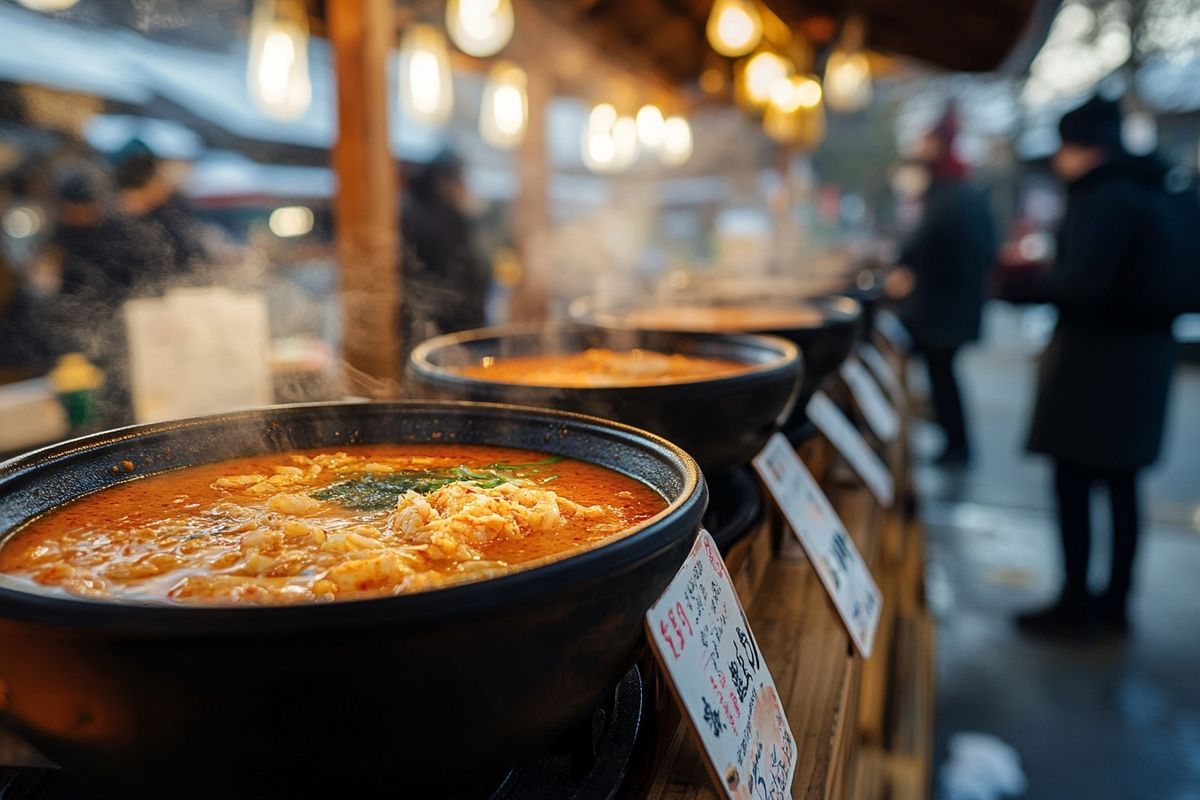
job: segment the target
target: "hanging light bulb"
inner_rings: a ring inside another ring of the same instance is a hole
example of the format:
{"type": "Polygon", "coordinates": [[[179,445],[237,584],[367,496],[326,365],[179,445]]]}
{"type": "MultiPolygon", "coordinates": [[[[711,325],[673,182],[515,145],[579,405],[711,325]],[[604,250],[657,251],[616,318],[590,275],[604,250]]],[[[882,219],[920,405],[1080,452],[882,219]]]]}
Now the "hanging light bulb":
{"type": "Polygon", "coordinates": [[[307,12],[302,0],[258,0],[253,11],[248,69],[248,84],[250,93],[257,106],[268,115],[280,119],[294,119],[303,115],[311,104],[312,89],[308,60],[309,33],[307,12]]]}
{"type": "Polygon", "coordinates": [[[748,53],[757,47],[762,37],[762,21],[760,13],[752,0],[716,0],[711,8],[706,27],[706,35],[710,44],[719,54],[730,57],[738,57],[748,53]]]}
{"type": "Polygon", "coordinates": [[[662,112],[656,105],[648,104],[640,108],[636,116],[636,122],[638,138],[642,145],[651,151],[660,146],[663,136],[664,118],[662,112]]]}
{"type": "Polygon", "coordinates": [[[611,172],[617,169],[616,162],[617,150],[613,135],[613,129],[618,119],[618,113],[613,105],[606,103],[602,103],[595,106],[590,112],[583,132],[581,144],[581,153],[584,164],[589,169],[596,172],[611,172]]]}
{"type": "Polygon", "coordinates": [[[497,148],[510,149],[518,145],[524,138],[528,117],[527,76],[521,68],[509,62],[496,63],[489,73],[485,84],[480,115],[480,133],[485,142],[497,148]]]}
{"type": "Polygon", "coordinates": [[[794,68],[789,61],[769,51],[762,51],[738,64],[739,76],[737,87],[737,99],[743,104],[753,108],[761,108],[769,102],[771,86],[777,81],[786,79],[792,75],[794,68]]]}
{"type": "Polygon", "coordinates": [[[618,116],[615,107],[608,103],[602,103],[595,106],[590,112],[587,126],[589,132],[611,134],[612,127],[616,123],[618,116]]]}
{"type": "Polygon", "coordinates": [[[469,55],[481,58],[494,55],[506,46],[511,39],[515,28],[515,22],[512,0],[448,0],[446,8],[446,28],[451,39],[458,48],[469,55]]]}
{"type": "Polygon", "coordinates": [[[838,44],[828,57],[824,77],[826,101],[831,109],[842,112],[852,112],[860,110],[870,104],[873,94],[869,60],[864,49],[865,25],[860,17],[851,17],[845,23],[838,44]]]}
{"type": "Polygon", "coordinates": [[[638,127],[635,118],[630,116],[621,116],[613,125],[611,135],[615,149],[614,165],[617,170],[625,169],[635,164],[640,152],[638,127]]]}
{"type": "Polygon", "coordinates": [[[398,74],[400,102],[403,113],[411,120],[439,127],[447,122],[453,109],[452,75],[445,39],[438,28],[426,24],[413,24],[404,32],[399,55],[398,74]]]}
{"type": "Polygon", "coordinates": [[[693,139],[691,127],[687,119],[681,116],[671,116],[664,121],[662,142],[659,151],[659,159],[667,165],[678,166],[689,160],[693,151],[693,139]]]}
{"type": "Polygon", "coordinates": [[[67,10],[71,8],[77,4],[78,0],[16,0],[20,5],[31,10],[45,13],[49,13],[67,10]]]}
{"type": "Polygon", "coordinates": [[[823,94],[820,82],[813,75],[796,75],[778,80],[771,85],[769,92],[769,108],[773,108],[786,114],[794,113],[802,108],[813,108],[820,104],[823,94]]]}

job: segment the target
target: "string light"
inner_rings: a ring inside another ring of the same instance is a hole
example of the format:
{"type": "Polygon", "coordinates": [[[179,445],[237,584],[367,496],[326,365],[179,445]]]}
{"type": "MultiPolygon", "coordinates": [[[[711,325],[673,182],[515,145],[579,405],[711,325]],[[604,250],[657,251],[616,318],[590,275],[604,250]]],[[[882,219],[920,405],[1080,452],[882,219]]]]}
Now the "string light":
{"type": "Polygon", "coordinates": [[[810,75],[796,75],[788,78],[782,78],[771,85],[769,92],[769,101],[771,106],[781,112],[790,114],[802,108],[813,108],[820,104],[823,94],[821,85],[815,77],[810,75]]]}
{"type": "Polygon", "coordinates": [[[767,104],[770,98],[770,91],[773,84],[780,80],[787,79],[795,70],[789,61],[769,51],[762,51],[743,62],[739,62],[740,69],[739,92],[741,102],[752,107],[759,108],[767,104]]]}
{"type": "Polygon", "coordinates": [[[514,9],[511,0],[448,0],[446,8],[446,27],[451,39],[458,48],[469,55],[482,58],[494,55],[504,48],[512,38],[515,27],[514,9]]]}
{"type": "Polygon", "coordinates": [[[642,145],[648,149],[653,150],[659,147],[663,139],[664,117],[661,110],[654,104],[646,104],[638,111],[636,118],[637,134],[642,145]]]}
{"type": "Polygon", "coordinates": [[[659,157],[662,162],[671,166],[678,166],[688,161],[693,153],[693,138],[690,124],[687,119],[681,116],[671,116],[664,121],[662,142],[659,151],[659,157]]]}
{"type": "Polygon", "coordinates": [[[480,118],[480,133],[485,142],[497,148],[508,149],[515,147],[523,140],[526,130],[528,117],[527,74],[519,67],[509,62],[500,62],[492,68],[485,83],[480,118]]]}
{"type": "Polygon", "coordinates": [[[398,74],[400,103],[404,115],[416,122],[437,126],[445,124],[449,119],[453,109],[452,73],[445,39],[438,28],[426,24],[413,24],[405,32],[400,49],[398,74]]]}
{"type": "Polygon", "coordinates": [[[309,34],[307,12],[301,0],[257,0],[252,17],[248,77],[249,91],[256,105],[267,114],[278,119],[294,119],[303,115],[311,105],[312,89],[308,60],[309,34]]]}
{"type": "Polygon", "coordinates": [[[707,38],[712,48],[722,55],[730,57],[737,57],[747,54],[757,47],[762,38],[762,18],[756,6],[751,0],[717,0],[713,3],[706,25],[707,38]]]}

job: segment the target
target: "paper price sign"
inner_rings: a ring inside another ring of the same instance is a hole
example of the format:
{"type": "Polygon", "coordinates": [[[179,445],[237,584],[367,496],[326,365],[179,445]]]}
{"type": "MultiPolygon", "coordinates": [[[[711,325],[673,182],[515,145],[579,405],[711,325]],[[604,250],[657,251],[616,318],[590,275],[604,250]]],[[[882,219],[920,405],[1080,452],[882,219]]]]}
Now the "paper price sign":
{"type": "Polygon", "coordinates": [[[806,413],[809,419],[833,444],[860,477],[871,492],[883,506],[890,507],[894,500],[894,480],[884,464],[834,402],[823,391],[817,391],[806,406],[806,413]]]}
{"type": "Polygon", "coordinates": [[[702,530],[682,568],[646,616],[646,623],[651,643],[679,704],[703,746],[714,782],[719,784],[726,797],[741,800],[784,800],[791,797],[791,787],[796,765],[797,748],[775,686],[713,538],[702,530]]]}
{"type": "Polygon", "coordinates": [[[832,506],[785,436],[776,433],[753,463],[806,553],[861,655],[865,658],[870,657],[882,607],[882,595],[868,568],[832,506]]]}
{"type": "Polygon", "coordinates": [[[860,361],[851,357],[843,363],[840,373],[853,395],[856,402],[868,424],[878,437],[885,442],[892,442],[899,436],[900,424],[898,415],[878,385],[860,361]]]}
{"type": "Polygon", "coordinates": [[[900,379],[884,356],[873,344],[865,343],[859,347],[859,355],[890,395],[895,403],[899,404],[905,401],[905,391],[900,379]]]}

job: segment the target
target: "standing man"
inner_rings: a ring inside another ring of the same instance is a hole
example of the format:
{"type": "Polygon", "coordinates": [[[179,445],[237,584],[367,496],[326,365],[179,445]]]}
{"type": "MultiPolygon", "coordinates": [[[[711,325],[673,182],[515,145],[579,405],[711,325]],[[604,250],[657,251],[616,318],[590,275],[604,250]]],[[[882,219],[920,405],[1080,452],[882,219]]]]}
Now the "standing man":
{"type": "Polygon", "coordinates": [[[991,212],[985,194],[968,181],[968,169],[955,155],[953,146],[958,130],[957,115],[950,109],[933,130],[922,137],[917,156],[928,172],[929,184],[923,196],[921,222],[900,255],[900,266],[890,275],[886,286],[889,296],[903,301],[902,316],[927,367],[935,420],[944,433],[945,446],[936,463],[946,466],[965,465],[970,459],[970,446],[962,398],[955,370],[955,359],[962,346],[979,338],[988,273],[995,260],[996,238],[991,212]]]}
{"type": "Polygon", "coordinates": [[[1157,159],[1130,157],[1121,144],[1121,116],[1118,104],[1097,97],[1065,115],[1060,122],[1061,145],[1052,166],[1067,187],[1066,211],[1058,237],[1057,258],[1052,270],[1022,286],[1004,286],[1003,295],[1016,301],[1055,304],[1059,313],[1058,325],[1039,366],[1037,395],[1028,448],[1054,459],[1057,506],[1066,578],[1058,601],[1050,607],[1017,618],[1023,628],[1044,632],[1072,632],[1097,625],[1120,632],[1127,628],[1127,606],[1139,536],[1138,475],[1157,460],[1162,442],[1169,386],[1176,356],[1171,289],[1188,267],[1191,236],[1183,204],[1164,189],[1165,168],[1157,159]],[[1091,546],[1090,495],[1098,484],[1108,490],[1112,516],[1113,548],[1109,581],[1104,593],[1093,598],[1087,583],[1091,546]]]}

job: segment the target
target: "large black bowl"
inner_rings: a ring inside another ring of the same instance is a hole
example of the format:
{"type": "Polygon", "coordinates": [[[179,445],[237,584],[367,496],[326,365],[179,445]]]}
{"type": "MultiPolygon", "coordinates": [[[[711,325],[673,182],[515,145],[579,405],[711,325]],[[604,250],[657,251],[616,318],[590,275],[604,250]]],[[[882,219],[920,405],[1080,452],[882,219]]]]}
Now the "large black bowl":
{"type": "Polygon", "coordinates": [[[101,787],[141,797],[441,797],[475,789],[582,718],[634,663],[643,648],[643,615],[680,567],[697,533],[707,493],[696,463],[677,447],[648,433],[581,415],[494,405],[408,402],[293,406],[121,429],[56,446],[0,464],[0,542],[26,521],[75,498],[137,477],[237,456],[360,443],[453,441],[534,449],[602,464],[644,481],[670,501],[666,510],[625,537],[570,558],[497,578],[423,593],[340,603],[269,607],[197,607],[99,602],[35,593],[0,575],[0,710],[4,720],[49,757],[101,787]]]}
{"type": "MultiPolygon", "coordinates": [[[[754,293],[745,290],[737,294],[704,293],[677,300],[690,303],[702,302],[717,306],[766,307],[807,307],[816,312],[814,324],[782,328],[749,326],[742,332],[777,336],[788,340],[799,346],[803,356],[804,372],[796,405],[783,428],[790,431],[801,427],[806,419],[804,409],[809,399],[838,369],[854,348],[863,323],[862,305],[854,299],[843,295],[815,297],[783,293],[754,293]]],[[[639,306],[634,304],[603,306],[585,299],[572,304],[571,315],[581,322],[611,329],[630,329],[628,315],[639,306]]],[[[668,329],[677,330],[672,324],[668,329]]]]}
{"type": "Polygon", "coordinates": [[[710,475],[749,462],[792,411],[802,371],[798,349],[791,342],[773,337],[616,330],[574,326],[517,326],[456,333],[428,340],[414,349],[408,369],[414,391],[428,397],[515,403],[587,413],[652,431],[687,450],[710,475]],[[748,365],[745,372],[704,379],[661,384],[600,387],[558,387],[497,382],[463,375],[456,368],[479,365],[484,358],[578,353],[589,348],[638,349],[724,359],[748,365]]]}

